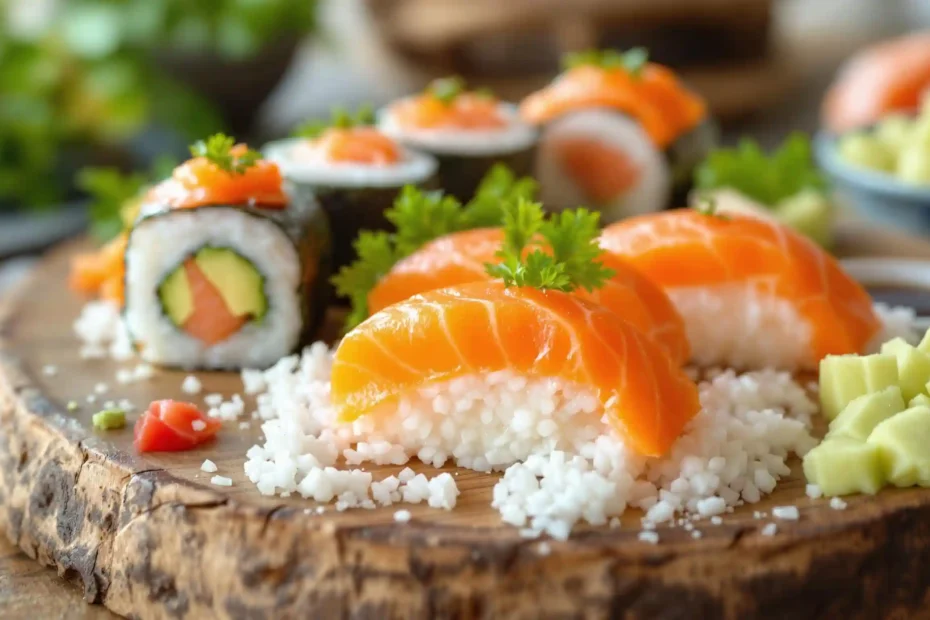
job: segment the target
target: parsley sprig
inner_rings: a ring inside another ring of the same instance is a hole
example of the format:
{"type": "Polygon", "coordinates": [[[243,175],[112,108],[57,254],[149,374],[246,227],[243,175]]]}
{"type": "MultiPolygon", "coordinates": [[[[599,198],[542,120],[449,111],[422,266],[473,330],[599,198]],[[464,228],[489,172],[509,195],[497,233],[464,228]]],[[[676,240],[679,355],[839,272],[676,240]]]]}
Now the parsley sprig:
{"type": "MultiPolygon", "coordinates": [[[[446,105],[450,105],[454,103],[457,98],[468,91],[467,82],[459,76],[451,76],[433,80],[426,89],[426,93],[446,105]]],[[[492,90],[486,87],[482,87],[472,91],[476,96],[487,98],[493,98],[494,94],[492,90]]]]}
{"type": "Polygon", "coordinates": [[[729,187],[762,204],[771,207],[805,189],[823,193],[827,183],[814,162],[809,138],[801,133],[793,133],[774,151],[768,156],[755,141],[745,138],[734,148],[723,148],[713,151],[695,171],[695,184],[701,191],[729,187]]]}
{"type": "Polygon", "coordinates": [[[346,322],[346,329],[350,329],[368,317],[368,294],[381,278],[385,276],[396,263],[436,238],[450,233],[477,228],[502,225],[506,205],[521,199],[530,201],[535,195],[538,186],[532,178],[517,178],[504,164],[498,164],[485,176],[471,201],[463,205],[458,200],[439,191],[425,191],[412,186],[404,187],[391,208],[385,211],[385,216],[395,227],[395,233],[362,231],[354,243],[358,258],[350,265],[344,267],[331,279],[338,294],[349,299],[352,308],[346,322]]]}
{"type": "Polygon", "coordinates": [[[205,140],[201,140],[191,145],[190,152],[195,157],[203,157],[220,169],[230,174],[242,175],[250,168],[254,166],[261,158],[261,153],[248,148],[241,152],[233,152],[235,144],[234,138],[218,132],[205,140]]]}
{"type": "Polygon", "coordinates": [[[582,208],[564,211],[546,220],[541,204],[522,198],[505,206],[504,225],[505,243],[498,256],[502,261],[497,264],[486,264],[487,274],[503,280],[506,286],[529,287],[567,292],[580,288],[590,291],[601,287],[616,273],[597,260],[602,252],[597,243],[599,214],[582,208]]]}
{"type": "Polygon", "coordinates": [[[600,50],[594,49],[577,52],[572,52],[564,55],[562,63],[565,69],[571,69],[581,66],[591,65],[605,69],[623,69],[633,76],[640,76],[649,60],[648,50],[642,47],[636,47],[624,52],[612,49],[600,50]]]}
{"type": "Polygon", "coordinates": [[[373,125],[375,121],[374,108],[369,104],[363,104],[353,113],[341,107],[336,107],[331,110],[330,119],[322,121],[309,121],[297,127],[293,134],[297,138],[315,139],[319,137],[327,130],[331,128],[342,129],[373,125]]]}

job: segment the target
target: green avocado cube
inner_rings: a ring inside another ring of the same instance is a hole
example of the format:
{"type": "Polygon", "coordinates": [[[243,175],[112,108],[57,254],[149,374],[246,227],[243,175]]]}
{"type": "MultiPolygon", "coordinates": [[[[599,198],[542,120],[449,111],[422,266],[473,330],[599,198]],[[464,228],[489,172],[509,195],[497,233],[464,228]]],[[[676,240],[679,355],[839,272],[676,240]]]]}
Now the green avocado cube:
{"type": "Polygon", "coordinates": [[[909,401],[919,394],[925,393],[927,383],[930,379],[930,356],[914,347],[901,338],[896,338],[883,344],[881,348],[881,353],[895,355],[898,367],[899,383],[903,398],[909,401]]]}
{"type": "Polygon", "coordinates": [[[866,442],[878,448],[885,475],[889,482],[900,487],[912,486],[916,484],[923,486],[930,486],[930,408],[919,406],[908,409],[889,418],[877,425],[866,442]]]}
{"type": "Polygon", "coordinates": [[[808,482],[819,486],[825,496],[834,496],[858,493],[875,494],[884,486],[885,480],[879,449],[874,445],[847,437],[826,438],[821,444],[809,451],[803,460],[803,469],[808,482]]]}
{"type": "Polygon", "coordinates": [[[854,398],[892,386],[898,385],[898,365],[896,357],[890,354],[876,354],[867,356],[847,355],[827,355],[820,363],[820,396],[822,413],[829,420],[834,419],[854,398]]]}
{"type": "Polygon", "coordinates": [[[907,408],[922,406],[930,407],[930,396],[923,394],[919,394],[910,400],[907,408]]]}
{"type": "Polygon", "coordinates": [[[879,391],[863,395],[852,400],[834,420],[830,421],[828,437],[835,437],[844,436],[861,441],[865,441],[874,428],[881,422],[895,414],[904,410],[905,406],[900,389],[896,386],[891,386],[879,391]]]}

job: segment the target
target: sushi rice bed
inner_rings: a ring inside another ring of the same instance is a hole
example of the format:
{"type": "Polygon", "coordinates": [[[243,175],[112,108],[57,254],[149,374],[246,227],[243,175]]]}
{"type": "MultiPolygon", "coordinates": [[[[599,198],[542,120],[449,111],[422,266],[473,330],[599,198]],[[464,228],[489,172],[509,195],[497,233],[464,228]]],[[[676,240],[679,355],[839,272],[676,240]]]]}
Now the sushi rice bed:
{"type": "Polygon", "coordinates": [[[694,353],[694,361],[702,366],[723,365],[738,368],[755,368],[770,367],[786,369],[814,369],[817,365],[810,359],[811,343],[811,329],[806,319],[798,313],[795,305],[784,299],[759,291],[754,282],[709,286],[669,288],[666,292],[685,322],[688,339],[694,353]]]}
{"type": "Polygon", "coordinates": [[[177,210],[144,218],[133,228],[126,254],[126,325],[133,339],[144,344],[140,354],[145,361],[191,368],[237,368],[245,359],[249,365],[262,366],[270,365],[298,345],[302,324],[300,297],[300,259],[293,243],[282,228],[271,221],[253,216],[238,207],[209,207],[205,208],[177,210]],[[228,247],[250,262],[263,276],[268,311],[261,321],[251,321],[236,333],[211,347],[187,334],[172,323],[158,301],[158,288],[167,276],[204,246],[228,247]]]}

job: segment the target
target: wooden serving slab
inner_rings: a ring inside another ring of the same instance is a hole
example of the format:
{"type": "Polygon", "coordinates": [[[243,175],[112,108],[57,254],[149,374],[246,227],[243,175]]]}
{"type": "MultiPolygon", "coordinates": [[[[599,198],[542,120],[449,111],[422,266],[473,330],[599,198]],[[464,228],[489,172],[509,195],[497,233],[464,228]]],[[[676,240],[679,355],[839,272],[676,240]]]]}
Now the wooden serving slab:
{"type": "MultiPolygon", "coordinates": [[[[81,305],[64,287],[68,259],[78,246],[72,243],[50,254],[21,293],[6,303],[0,316],[0,530],[29,556],[83,586],[84,598],[126,616],[141,618],[401,618],[675,617],[873,617],[922,613],[930,600],[930,490],[886,490],[876,497],[851,497],[846,511],[832,510],[826,500],[807,499],[797,463],[772,496],[725,517],[722,525],[697,524],[704,537],[697,540],[681,528],[659,528],[659,545],[638,542],[640,512],[628,510],[619,529],[580,527],[568,542],[524,540],[514,528],[502,525],[489,503],[496,477],[452,468],[461,492],[457,508],[450,512],[409,505],[338,513],[331,505],[318,515],[313,501],[262,497],[241,471],[246,450],[261,439],[257,422],[240,431],[238,423],[227,423],[216,442],[187,453],[136,455],[131,446],[131,430],[94,432],[89,418],[98,407],[84,402],[99,381],[110,385],[100,400],[127,398],[140,407],[159,397],[190,398],[179,390],[184,373],[161,371],[149,382],[121,386],[115,381],[116,363],[80,360],[71,325],[81,305]],[[771,518],[757,520],[752,512],[797,504],[802,515],[798,522],[779,521],[775,537],[760,534],[771,518]],[[199,466],[206,457],[218,463],[218,474],[234,479],[232,488],[212,486],[199,466]],[[410,523],[395,523],[392,513],[402,507],[414,515],[410,523]],[[71,399],[82,405],[72,414],[65,407],[71,399]],[[42,372],[48,363],[58,367],[54,377],[42,372]]],[[[930,256],[929,244],[902,236],[845,224],[839,238],[845,255],[852,246],[871,254],[882,237],[884,253],[930,256]]],[[[242,389],[235,374],[199,373],[206,392],[240,393],[242,389]]],[[[372,466],[376,478],[398,469],[372,466]]],[[[436,470],[417,464],[416,469],[432,474],[436,470]]]]}

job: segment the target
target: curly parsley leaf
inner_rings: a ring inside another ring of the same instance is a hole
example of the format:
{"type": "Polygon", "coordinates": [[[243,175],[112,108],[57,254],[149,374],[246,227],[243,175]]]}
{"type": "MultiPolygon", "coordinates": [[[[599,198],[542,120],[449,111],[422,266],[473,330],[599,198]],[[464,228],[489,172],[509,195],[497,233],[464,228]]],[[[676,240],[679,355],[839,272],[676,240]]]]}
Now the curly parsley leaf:
{"type": "Polygon", "coordinates": [[[358,257],[352,264],[344,267],[331,279],[338,295],[348,298],[351,303],[351,310],[346,320],[346,330],[351,329],[366,319],[368,315],[368,293],[402,256],[398,252],[392,235],[386,232],[361,231],[353,245],[358,257]]]}
{"type": "Polygon", "coordinates": [[[385,216],[396,228],[396,241],[398,249],[406,254],[411,253],[436,238],[462,229],[463,214],[461,205],[455,197],[446,195],[441,191],[423,191],[413,186],[405,186],[391,208],[385,211],[385,216]]]}
{"type": "Polygon", "coordinates": [[[201,140],[191,145],[190,152],[195,157],[203,157],[220,169],[230,174],[243,175],[247,169],[255,165],[261,158],[261,153],[247,148],[243,150],[235,149],[235,139],[220,132],[209,137],[205,140],[201,140]]]}
{"type": "Polygon", "coordinates": [[[486,270],[490,276],[503,279],[506,286],[526,286],[547,290],[572,291],[580,287],[590,291],[601,287],[615,273],[597,260],[602,251],[596,241],[599,232],[598,223],[599,215],[583,209],[565,211],[547,220],[539,203],[521,199],[505,206],[504,230],[505,238],[503,248],[498,254],[500,264],[486,264],[486,270]]]}
{"type": "Polygon", "coordinates": [[[137,172],[126,174],[114,168],[100,168],[88,167],[80,170],[76,177],[76,185],[90,196],[89,216],[91,223],[91,234],[100,242],[108,241],[120,233],[124,226],[122,215],[124,205],[138,196],[148,182],[146,175],[137,172]]]}
{"type": "Polygon", "coordinates": [[[823,193],[828,185],[813,160],[809,138],[801,133],[793,133],[771,155],[767,155],[754,140],[745,138],[734,148],[726,148],[713,151],[695,171],[695,184],[698,189],[708,190],[726,187],[733,189],[762,204],[771,207],[803,190],[812,190],[823,193]]]}
{"type": "Polygon", "coordinates": [[[636,47],[624,52],[612,49],[602,50],[593,49],[568,53],[564,55],[562,63],[565,69],[571,69],[583,66],[593,66],[608,70],[621,69],[633,76],[640,76],[649,59],[648,50],[642,47],[636,47]]]}
{"type": "Polygon", "coordinates": [[[512,171],[506,165],[498,163],[485,175],[474,196],[464,207],[464,219],[466,228],[476,228],[500,226],[504,216],[503,205],[520,199],[531,200],[535,199],[539,184],[531,177],[516,178],[512,171]]]}

